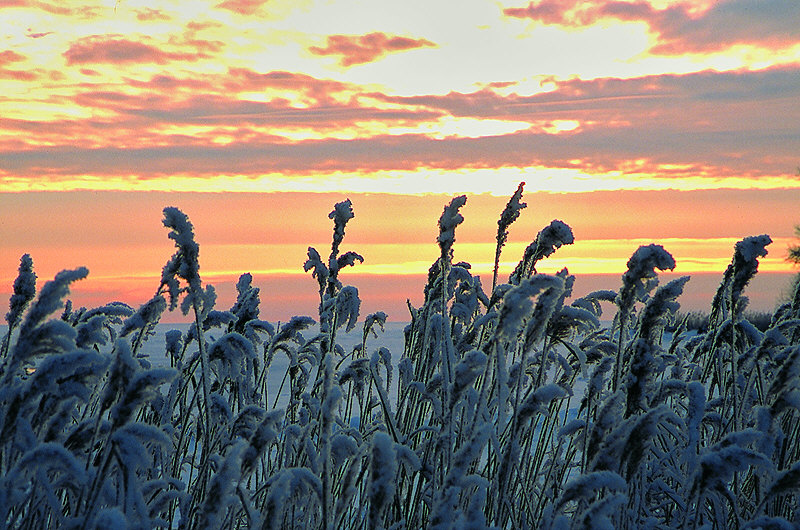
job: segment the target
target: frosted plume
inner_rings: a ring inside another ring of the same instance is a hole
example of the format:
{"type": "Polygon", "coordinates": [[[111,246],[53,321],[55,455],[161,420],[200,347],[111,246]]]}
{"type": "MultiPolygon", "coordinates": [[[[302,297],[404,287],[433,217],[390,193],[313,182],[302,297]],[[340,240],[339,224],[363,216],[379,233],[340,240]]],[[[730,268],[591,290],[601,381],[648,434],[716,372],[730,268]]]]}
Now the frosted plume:
{"type": "Polygon", "coordinates": [[[187,216],[176,207],[168,207],[163,210],[164,218],[163,225],[171,230],[168,237],[174,241],[177,251],[165,265],[162,271],[161,288],[166,287],[170,297],[170,310],[174,310],[177,306],[180,292],[178,278],[185,280],[189,286],[190,291],[198,293],[201,291],[201,282],[199,274],[199,246],[195,241],[193,227],[187,216]]]}
{"type": "Polygon", "coordinates": [[[502,340],[509,341],[514,340],[524,324],[530,316],[534,309],[533,297],[547,290],[556,290],[560,292],[563,288],[563,279],[556,276],[544,275],[535,275],[506,292],[500,312],[497,330],[497,336],[502,340]]]}
{"type": "Polygon", "coordinates": [[[551,255],[559,248],[564,245],[569,245],[574,243],[574,236],[571,228],[565,222],[555,219],[538,233],[536,239],[527,247],[521,260],[510,277],[510,283],[514,284],[518,284],[525,278],[536,273],[535,265],[540,260],[551,255]]]}
{"type": "Polygon", "coordinates": [[[660,245],[651,244],[644,246],[640,246],[629,259],[627,265],[628,269],[622,277],[623,285],[616,301],[621,310],[628,311],[632,307],[636,300],[640,300],[655,286],[653,281],[657,276],[656,270],[673,270],[676,264],[671,254],[660,245]]]}
{"type": "Polygon", "coordinates": [[[397,461],[392,441],[388,434],[378,431],[373,435],[372,452],[370,471],[370,478],[369,497],[370,501],[369,516],[370,527],[377,528],[382,526],[383,513],[394,497],[395,491],[395,477],[397,470],[397,461]]]}
{"type": "Polygon", "coordinates": [[[455,240],[455,228],[464,221],[464,217],[459,213],[459,209],[465,205],[467,198],[464,194],[453,199],[444,209],[438,223],[440,231],[437,241],[441,250],[442,256],[447,256],[455,240]]]}
{"type": "Polygon", "coordinates": [[[6,320],[10,328],[14,327],[21,319],[22,314],[27,306],[34,297],[36,290],[36,275],[33,271],[33,262],[29,254],[24,254],[20,259],[19,271],[18,275],[13,284],[13,293],[10,298],[9,311],[6,315],[6,320]]]}

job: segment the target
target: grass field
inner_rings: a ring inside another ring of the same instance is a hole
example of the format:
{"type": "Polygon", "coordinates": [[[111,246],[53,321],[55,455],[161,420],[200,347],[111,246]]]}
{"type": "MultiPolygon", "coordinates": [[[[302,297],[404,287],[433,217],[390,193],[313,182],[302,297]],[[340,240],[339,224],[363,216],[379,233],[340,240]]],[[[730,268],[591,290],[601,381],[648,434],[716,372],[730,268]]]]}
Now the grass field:
{"type": "MultiPolygon", "coordinates": [[[[771,241],[766,234],[739,241],[702,326],[676,315],[687,276],[659,285],[658,272],[675,268],[674,258],[660,244],[643,245],[631,256],[617,291],[598,291],[573,300],[574,277],[565,269],[555,275],[537,274],[536,263],[574,241],[570,226],[557,219],[541,230],[509,278],[499,278],[496,264],[492,285],[483,285],[467,263],[452,261],[465,196],[446,204],[438,224],[439,258],[431,265],[421,307],[411,306],[402,344],[382,342],[385,313],[361,314],[357,287],[345,284],[348,269],[364,260],[357,252],[343,250],[346,226],[355,216],[350,200],[334,205],[331,250],[308,249],[309,288],[319,291],[319,315],[295,317],[280,326],[259,319],[260,297],[249,273],[241,276],[232,308],[217,309],[214,287],[202,281],[194,230],[188,218],[176,208],[164,209],[164,224],[176,249],[149,301],[137,309],[116,302],[88,310],[65,304],[71,284],[89,274],[85,269],[65,270],[38,289],[30,256],[22,256],[0,354],[0,520],[6,528],[610,528],[797,528],[800,524],[800,291],[757,326],[747,318],[745,289],[771,241]],[[192,315],[194,324],[166,333],[158,364],[143,352],[166,310],[192,315]],[[350,332],[347,349],[340,338],[350,332]]],[[[524,209],[521,184],[499,218],[495,261],[498,265],[510,226],[524,209]]]]}

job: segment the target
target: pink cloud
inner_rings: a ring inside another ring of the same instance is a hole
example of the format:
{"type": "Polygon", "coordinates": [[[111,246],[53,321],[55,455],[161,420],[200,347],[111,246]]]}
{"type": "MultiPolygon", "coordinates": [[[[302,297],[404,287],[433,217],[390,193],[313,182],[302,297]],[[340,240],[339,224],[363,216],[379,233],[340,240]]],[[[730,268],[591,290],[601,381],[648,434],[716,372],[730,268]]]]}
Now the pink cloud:
{"type": "Polygon", "coordinates": [[[55,32],[50,31],[46,32],[31,32],[30,28],[29,28],[27,33],[26,34],[27,37],[35,39],[41,38],[50,35],[54,33],[55,32]]]}
{"type": "Polygon", "coordinates": [[[241,68],[231,68],[222,81],[226,91],[244,92],[269,88],[276,88],[296,91],[312,98],[317,102],[335,102],[335,96],[344,92],[360,92],[359,88],[353,85],[328,79],[321,79],[300,73],[284,71],[273,71],[265,73],[259,73],[249,69],[241,68]]]}
{"type": "Polygon", "coordinates": [[[208,56],[204,53],[199,51],[183,52],[168,52],[152,45],[115,36],[101,35],[96,35],[83,38],[75,42],[63,53],[68,65],[80,64],[103,63],[119,64],[124,63],[151,63],[162,64],[172,61],[195,61],[208,56]]]}
{"type": "Polygon", "coordinates": [[[244,15],[254,15],[262,6],[268,2],[268,0],[226,0],[214,6],[217,8],[232,11],[244,15]]]}
{"type": "Polygon", "coordinates": [[[602,19],[616,19],[622,21],[645,22],[658,37],[658,41],[650,51],[657,54],[676,55],[692,52],[710,52],[722,50],[738,44],[758,45],[773,48],[784,48],[800,43],[800,38],[796,30],[796,21],[800,16],[800,3],[781,0],[731,0],[712,3],[711,7],[699,13],[692,10],[688,4],[676,3],[660,10],[643,0],[629,2],[613,0],[597,0],[586,2],[575,0],[542,0],[529,3],[527,7],[503,9],[503,13],[509,17],[530,19],[543,24],[582,27],[591,25],[602,19]]]}
{"type": "Polygon", "coordinates": [[[414,39],[397,36],[390,36],[380,32],[375,32],[362,36],[341,35],[328,35],[325,47],[312,46],[308,49],[315,55],[340,55],[339,64],[345,67],[371,62],[388,53],[426,47],[436,47],[436,44],[425,39],[414,39]]]}
{"type": "Polygon", "coordinates": [[[171,17],[162,11],[157,9],[148,8],[144,8],[136,11],[136,19],[142,22],[161,21],[167,21],[171,20],[171,17]]]}
{"type": "Polygon", "coordinates": [[[12,50],[5,50],[0,53],[0,67],[10,63],[23,61],[26,57],[12,50]]]}
{"type": "Polygon", "coordinates": [[[6,65],[18,62],[24,61],[27,57],[11,50],[5,50],[0,53],[0,79],[10,79],[20,81],[31,81],[37,78],[39,74],[26,70],[17,70],[6,68],[6,65]]]}

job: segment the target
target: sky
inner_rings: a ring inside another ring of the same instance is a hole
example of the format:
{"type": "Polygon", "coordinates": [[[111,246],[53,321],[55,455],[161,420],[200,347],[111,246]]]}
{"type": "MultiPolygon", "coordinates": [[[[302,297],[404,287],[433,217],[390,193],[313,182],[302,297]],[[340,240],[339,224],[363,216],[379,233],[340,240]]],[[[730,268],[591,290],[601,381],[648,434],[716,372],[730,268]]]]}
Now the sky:
{"type": "Polygon", "coordinates": [[[567,268],[577,276],[576,297],[596,288],[617,288],[627,260],[640,244],[660,243],[677,258],[675,273],[692,275],[682,302],[688,310],[706,310],[738,239],[767,232],[774,240],[748,293],[753,309],[772,309],[796,270],[784,260],[800,215],[800,53],[800,4],[794,0],[668,1],[370,0],[157,0],[0,0],[0,309],[5,310],[21,254],[30,252],[41,285],[61,269],[87,265],[91,275],[72,288],[74,303],[93,306],[117,299],[138,307],[156,291],[162,266],[174,251],[161,222],[163,206],[179,206],[195,224],[203,280],[217,287],[221,309],[232,304],[237,276],[249,271],[262,291],[262,317],[273,319],[316,312],[316,283],[302,268],[308,245],[326,253],[332,228],[328,215],[335,203],[350,197],[355,211],[343,247],[363,254],[365,262],[343,273],[342,280],[359,288],[363,313],[386,310],[391,320],[407,320],[406,299],[419,306],[426,271],[438,253],[436,220],[453,195],[468,194],[464,224],[457,230],[455,254],[490,286],[497,218],[520,181],[525,182],[527,208],[512,229],[502,260],[501,277],[510,273],[528,243],[554,218],[571,225],[577,241],[541,263],[540,273],[567,268]]]}

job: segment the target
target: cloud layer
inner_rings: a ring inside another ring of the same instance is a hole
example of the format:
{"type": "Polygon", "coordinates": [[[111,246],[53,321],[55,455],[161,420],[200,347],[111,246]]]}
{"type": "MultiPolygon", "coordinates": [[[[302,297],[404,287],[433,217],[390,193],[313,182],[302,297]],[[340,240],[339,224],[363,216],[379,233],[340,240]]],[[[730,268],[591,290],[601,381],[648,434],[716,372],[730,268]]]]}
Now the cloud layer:
{"type": "Polygon", "coordinates": [[[19,1],[0,3],[0,16],[12,21],[4,49],[0,49],[0,190],[87,188],[102,186],[167,188],[166,178],[202,183],[197,189],[234,189],[271,179],[331,179],[335,174],[365,179],[449,172],[477,182],[489,170],[540,175],[550,171],[569,176],[570,183],[553,189],[585,189],[589,177],[602,189],[624,187],[794,187],[800,140],[800,40],[792,26],[800,11],[797,2],[733,0],[700,6],[682,2],[658,5],[639,0],[582,2],[551,0],[495,7],[467,0],[445,25],[435,6],[428,6],[430,17],[419,17],[421,3],[364,5],[346,0],[329,3],[249,0],[158,2],[87,3],[79,7],[48,1],[19,1]]]}

